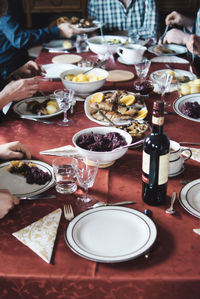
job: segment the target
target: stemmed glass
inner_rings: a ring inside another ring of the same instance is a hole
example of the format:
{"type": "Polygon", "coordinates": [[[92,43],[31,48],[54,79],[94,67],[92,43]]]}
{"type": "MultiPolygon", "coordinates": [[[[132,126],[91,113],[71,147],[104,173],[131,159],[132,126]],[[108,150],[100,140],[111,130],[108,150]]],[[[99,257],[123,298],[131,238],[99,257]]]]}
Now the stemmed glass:
{"type": "Polygon", "coordinates": [[[73,122],[73,121],[68,119],[67,116],[67,112],[72,104],[74,95],[74,91],[70,89],[58,89],[60,90],[55,90],[54,93],[56,100],[60,109],[62,109],[64,113],[64,117],[62,121],[58,121],[57,124],[61,126],[70,126],[73,122]]]}
{"type": "Polygon", "coordinates": [[[153,90],[152,83],[151,84],[150,80],[145,80],[147,76],[151,63],[151,62],[149,59],[145,58],[143,58],[141,62],[135,64],[135,67],[137,75],[139,79],[140,80],[135,81],[134,84],[134,88],[136,92],[139,92],[144,95],[148,95],[149,92],[153,90]]]}
{"type": "Polygon", "coordinates": [[[90,161],[86,158],[81,158],[83,159],[78,159],[76,175],[77,175],[77,179],[80,186],[84,188],[84,193],[83,195],[78,197],[77,199],[83,203],[81,204],[86,204],[87,207],[92,200],[92,198],[88,196],[88,189],[92,187],[93,185],[98,171],[99,163],[98,161],[90,161]]]}
{"type": "Polygon", "coordinates": [[[164,103],[166,106],[170,106],[170,104],[166,102],[164,97],[166,92],[169,91],[170,86],[173,78],[173,76],[167,73],[161,73],[163,74],[158,73],[156,74],[154,74],[154,80],[158,87],[159,91],[161,95],[161,99],[164,103]]]}

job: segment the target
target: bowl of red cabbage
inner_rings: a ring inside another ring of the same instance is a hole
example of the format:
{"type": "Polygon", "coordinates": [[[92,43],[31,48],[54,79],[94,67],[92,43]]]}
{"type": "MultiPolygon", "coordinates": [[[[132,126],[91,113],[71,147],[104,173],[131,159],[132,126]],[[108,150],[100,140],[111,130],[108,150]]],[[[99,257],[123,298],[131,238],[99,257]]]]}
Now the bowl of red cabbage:
{"type": "Polygon", "coordinates": [[[119,148],[123,145],[131,144],[132,138],[130,134],[124,130],[112,127],[93,127],[82,130],[78,132],[73,136],[72,141],[78,152],[81,156],[86,157],[91,161],[98,160],[100,164],[100,168],[103,165],[111,165],[116,160],[122,157],[126,152],[128,148],[119,148]],[[120,149],[112,151],[117,148],[120,149]]]}

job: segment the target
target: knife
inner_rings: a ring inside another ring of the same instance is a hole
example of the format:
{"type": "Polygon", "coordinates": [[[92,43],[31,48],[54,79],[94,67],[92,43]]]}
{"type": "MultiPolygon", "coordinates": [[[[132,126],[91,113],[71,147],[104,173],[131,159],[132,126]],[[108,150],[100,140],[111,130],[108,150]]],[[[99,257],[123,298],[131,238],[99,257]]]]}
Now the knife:
{"type": "Polygon", "coordinates": [[[46,155],[55,156],[61,156],[59,157],[68,156],[79,157],[78,153],[70,153],[66,151],[55,151],[51,152],[47,151],[43,151],[39,153],[42,155],[46,155]]]}
{"type": "Polygon", "coordinates": [[[49,53],[69,53],[69,51],[67,50],[62,49],[64,50],[60,49],[62,50],[55,49],[51,49],[50,48],[49,53]]]}
{"type": "Polygon", "coordinates": [[[56,195],[36,195],[34,196],[29,196],[25,197],[27,196],[22,197],[18,197],[20,201],[21,200],[31,200],[46,199],[51,199],[56,198],[56,195]]]}

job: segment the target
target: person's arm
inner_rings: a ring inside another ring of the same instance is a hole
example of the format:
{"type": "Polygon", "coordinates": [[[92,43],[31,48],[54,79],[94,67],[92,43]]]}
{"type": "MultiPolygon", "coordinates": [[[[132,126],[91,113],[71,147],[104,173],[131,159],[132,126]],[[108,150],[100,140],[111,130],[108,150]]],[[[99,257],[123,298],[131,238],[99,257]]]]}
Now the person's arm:
{"type": "MultiPolygon", "coordinates": [[[[19,79],[20,78],[28,78],[36,76],[41,76],[42,73],[46,73],[46,72],[43,67],[39,64],[32,60],[29,61],[21,67],[19,68],[10,75],[11,78],[19,79]]],[[[9,76],[8,79],[9,81],[9,76]]]]}
{"type": "Polygon", "coordinates": [[[25,98],[29,98],[33,96],[38,90],[39,86],[39,81],[38,79],[34,77],[35,78],[25,79],[21,79],[14,81],[12,81],[6,85],[0,93],[0,109],[1,109],[7,104],[12,101],[17,101],[25,98]]]}
{"type": "Polygon", "coordinates": [[[23,9],[20,5],[20,1],[12,0],[8,0],[8,10],[6,14],[0,18],[0,30],[4,34],[6,38],[11,44],[15,48],[29,48],[42,43],[48,42],[53,39],[57,39],[61,37],[69,38],[76,34],[80,33],[73,25],[66,23],[56,26],[37,29],[24,29],[21,23],[20,16],[23,15],[23,11],[19,11],[23,9]],[[19,3],[19,8],[18,6],[19,3]]]}
{"type": "Polygon", "coordinates": [[[15,196],[14,196],[7,190],[1,189],[0,192],[0,219],[1,219],[6,216],[6,215],[15,205],[19,204],[19,199],[15,196]]]}
{"type": "Polygon", "coordinates": [[[163,43],[173,43],[185,45],[188,41],[190,37],[190,34],[186,33],[181,30],[174,28],[169,31],[168,31],[163,40],[163,43]]]}
{"type": "Polygon", "coordinates": [[[175,11],[174,11],[167,15],[167,16],[165,20],[166,25],[170,26],[177,25],[185,27],[191,32],[194,24],[194,19],[190,18],[179,13],[175,11]]]}
{"type": "Polygon", "coordinates": [[[200,36],[195,35],[191,35],[187,43],[186,44],[187,47],[189,51],[197,55],[200,55],[200,36]]]}
{"type": "Polygon", "coordinates": [[[15,159],[22,159],[24,156],[28,158],[29,159],[31,158],[31,154],[29,149],[19,141],[16,141],[12,142],[0,145],[0,159],[4,160],[15,159]]]}

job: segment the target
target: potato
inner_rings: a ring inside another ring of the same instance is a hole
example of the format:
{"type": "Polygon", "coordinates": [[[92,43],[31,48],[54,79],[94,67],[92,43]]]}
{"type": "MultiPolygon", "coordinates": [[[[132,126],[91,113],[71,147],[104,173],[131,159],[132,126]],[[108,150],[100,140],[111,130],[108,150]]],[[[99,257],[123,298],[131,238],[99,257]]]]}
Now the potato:
{"type": "Polygon", "coordinates": [[[57,112],[58,110],[57,106],[56,108],[55,105],[49,104],[48,104],[46,108],[46,109],[48,113],[49,114],[53,114],[57,112]]]}

